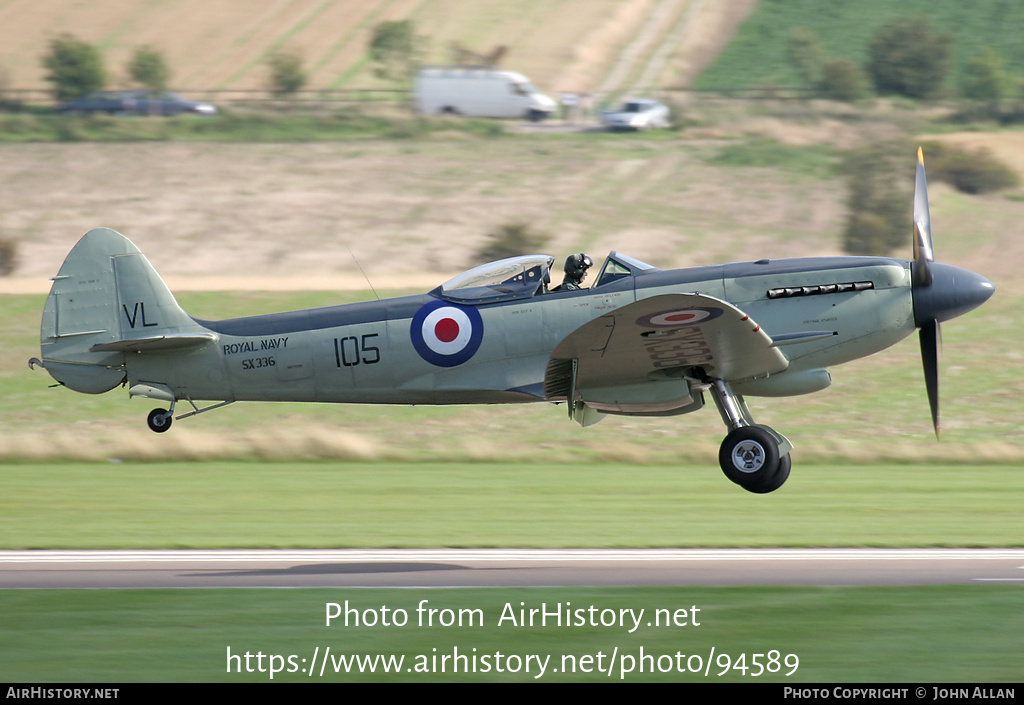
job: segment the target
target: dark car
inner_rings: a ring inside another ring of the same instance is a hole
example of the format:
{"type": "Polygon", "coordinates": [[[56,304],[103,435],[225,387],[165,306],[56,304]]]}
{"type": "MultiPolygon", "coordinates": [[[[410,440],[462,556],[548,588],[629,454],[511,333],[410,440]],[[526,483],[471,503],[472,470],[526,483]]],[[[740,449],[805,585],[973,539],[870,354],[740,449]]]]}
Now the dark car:
{"type": "Polygon", "coordinates": [[[175,93],[166,91],[158,92],[142,90],[116,92],[108,91],[94,92],[80,98],[61,104],[57,110],[62,114],[74,114],[100,112],[116,115],[156,115],[167,116],[188,113],[204,115],[212,115],[217,113],[217,109],[210,104],[188,100],[175,93]]]}
{"type": "Polygon", "coordinates": [[[58,111],[63,114],[72,114],[92,112],[106,112],[112,114],[122,113],[124,109],[124,101],[119,93],[103,91],[91,93],[58,106],[58,111]]]}

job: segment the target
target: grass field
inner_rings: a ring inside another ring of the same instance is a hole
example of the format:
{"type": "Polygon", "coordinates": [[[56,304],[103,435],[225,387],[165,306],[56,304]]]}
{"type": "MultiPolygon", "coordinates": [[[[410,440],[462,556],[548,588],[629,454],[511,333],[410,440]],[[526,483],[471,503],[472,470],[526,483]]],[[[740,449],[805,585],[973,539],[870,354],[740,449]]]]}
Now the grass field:
{"type": "MultiPolygon", "coordinates": [[[[28,683],[91,682],[128,684],[142,682],[435,682],[468,681],[545,682],[552,681],[814,683],[1019,683],[1023,633],[1016,618],[1024,607],[1024,593],[1016,586],[938,586],[914,588],[787,588],[783,587],[683,588],[496,588],[469,590],[188,590],[0,591],[3,637],[0,641],[0,681],[28,683]],[[498,621],[507,608],[540,608],[543,603],[598,610],[645,609],[645,623],[655,610],[686,610],[687,626],[641,626],[633,631],[615,626],[520,626],[498,621]],[[410,617],[407,626],[345,626],[341,619],[325,627],[327,602],[347,606],[361,611],[388,608],[392,622],[400,609],[410,617]],[[467,615],[463,627],[418,626],[416,609],[423,599],[429,608],[467,615]],[[375,660],[376,672],[334,672],[342,657],[357,655],[403,658],[402,664],[375,660]],[[470,627],[468,610],[479,610],[480,620],[470,627]],[[329,647],[331,655],[323,676],[318,669],[329,647]]],[[[133,695],[130,685],[119,697],[133,695]]]]}
{"type": "Polygon", "coordinates": [[[688,0],[525,0],[512,4],[491,0],[462,3],[451,0],[301,0],[268,4],[257,12],[228,1],[168,0],[161,2],[99,0],[86,4],[65,0],[5,0],[0,3],[0,82],[11,88],[42,88],[46,85],[41,59],[51,38],[68,31],[101,48],[114,86],[128,85],[127,64],[137,46],[152,45],[164,52],[172,69],[174,87],[195,91],[263,89],[267,83],[266,58],[280,50],[302,55],[312,89],[364,88],[388,85],[375,77],[366,53],[373,26],[387,20],[411,19],[422,38],[423,63],[453,63],[452,43],[483,53],[502,45],[509,48],[502,65],[525,73],[545,91],[609,92],[684,87],[728,43],[725,50],[700,77],[698,86],[716,89],[801,85],[786,57],[786,40],[793,27],[808,27],[819,34],[829,54],[864,63],[869,38],[883,23],[898,17],[927,16],[935,28],[955,35],[953,87],[963,65],[984,45],[996,49],[1011,67],[1024,61],[1024,51],[1017,39],[1024,12],[1018,4],[1001,0],[984,0],[967,5],[951,0],[910,0],[896,4],[882,0],[830,4],[825,10],[814,0],[779,2],[728,0],[701,3],[688,0]]]}
{"type": "Polygon", "coordinates": [[[785,488],[770,496],[750,495],[727,481],[713,465],[638,466],[619,463],[551,463],[528,449],[520,462],[274,462],[33,463],[4,465],[0,503],[0,549],[426,547],[760,547],[764,546],[883,547],[1018,547],[1024,545],[1024,484],[1019,467],[1003,465],[861,465],[827,466],[797,463],[785,488]]]}
{"type": "Polygon", "coordinates": [[[830,2],[825,6],[815,0],[788,0],[784,2],[761,2],[727,47],[699,78],[697,88],[756,88],[801,86],[802,82],[787,58],[787,39],[793,28],[806,27],[818,34],[828,55],[846,58],[862,66],[866,64],[870,40],[879,27],[894,19],[920,17],[929,20],[933,32],[947,32],[953,36],[952,72],[947,86],[953,93],[964,65],[983,47],[990,47],[1004,57],[1007,67],[1019,66],[1024,59],[1024,47],[1019,40],[1020,28],[1024,22],[1024,5],[1000,0],[987,0],[966,4],[950,0],[907,0],[897,3],[880,0],[866,0],[855,3],[830,2]]]}
{"type": "Polygon", "coordinates": [[[613,89],[628,86],[646,73],[657,87],[674,85],[693,72],[691,50],[716,52],[753,0],[722,0],[713,4],[676,0],[525,0],[513,4],[492,0],[468,3],[445,0],[297,0],[269,3],[257,10],[226,0],[167,0],[163,2],[100,0],[85,5],[69,0],[36,3],[29,0],[0,1],[0,67],[5,88],[45,88],[42,58],[51,39],[67,31],[101,49],[112,87],[130,86],[127,66],[135,49],[149,44],[162,52],[172,71],[172,87],[185,91],[260,90],[268,86],[267,58],[279,51],[298,53],[308,74],[307,90],[407,87],[376,78],[367,51],[374,27],[384,21],[411,20],[420,39],[419,60],[426,64],[456,64],[453,43],[482,54],[506,46],[502,67],[526,73],[544,91],[613,89]],[[612,72],[620,78],[608,82],[612,72]]]}
{"type": "Polygon", "coordinates": [[[102,222],[123,232],[140,246],[162,274],[224,274],[223,261],[233,261],[232,273],[328,275],[358,275],[352,252],[378,288],[396,287],[396,276],[432,275],[422,286],[429,289],[472,264],[489,231],[508,222],[525,222],[542,234],[553,254],[588,249],[598,256],[614,248],[663,266],[688,266],[738,258],[738,242],[749,237],[760,250],[770,241],[775,255],[837,251],[834,236],[842,210],[841,184],[790,172],[785,164],[766,170],[707,165],[721,147],[670,134],[631,136],[601,134],[525,135],[491,138],[439,131],[416,140],[380,139],[322,143],[202,144],[179,143],[23,144],[5,146],[0,178],[9,188],[9,202],[0,216],[10,235],[25,243],[19,275],[50,275],[80,234],[102,222]]]}

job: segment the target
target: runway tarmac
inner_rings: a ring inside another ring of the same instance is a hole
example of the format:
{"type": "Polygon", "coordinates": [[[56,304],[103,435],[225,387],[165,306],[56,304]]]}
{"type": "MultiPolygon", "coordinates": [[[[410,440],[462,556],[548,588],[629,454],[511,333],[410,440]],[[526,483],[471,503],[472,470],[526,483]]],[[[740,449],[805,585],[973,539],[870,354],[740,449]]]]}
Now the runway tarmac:
{"type": "Polygon", "coordinates": [[[48,551],[0,551],[0,588],[198,588],[221,587],[468,587],[491,586],[620,586],[839,585],[1024,584],[1024,549],[661,549],[639,550],[596,549],[554,550],[501,549],[410,549],[376,550],[347,549],[341,550],[48,551]]]}

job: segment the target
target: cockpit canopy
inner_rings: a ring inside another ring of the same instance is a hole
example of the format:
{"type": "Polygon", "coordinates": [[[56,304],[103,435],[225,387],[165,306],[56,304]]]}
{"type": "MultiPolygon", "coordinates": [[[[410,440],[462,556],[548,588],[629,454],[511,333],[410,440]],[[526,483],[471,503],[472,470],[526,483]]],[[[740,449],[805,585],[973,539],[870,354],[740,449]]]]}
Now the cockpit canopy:
{"type": "Polygon", "coordinates": [[[550,268],[554,261],[553,257],[545,255],[528,255],[500,260],[481,265],[460,274],[441,285],[439,293],[444,299],[467,303],[474,303],[530,297],[541,291],[544,284],[550,280],[550,268]]]}
{"type": "MultiPolygon", "coordinates": [[[[434,293],[447,300],[468,304],[486,303],[526,298],[546,293],[554,258],[547,255],[527,255],[495,261],[478,266],[452,278],[440,286],[434,293]]],[[[651,265],[613,251],[606,260],[592,288],[604,287],[618,280],[660,270],[651,265]]]]}

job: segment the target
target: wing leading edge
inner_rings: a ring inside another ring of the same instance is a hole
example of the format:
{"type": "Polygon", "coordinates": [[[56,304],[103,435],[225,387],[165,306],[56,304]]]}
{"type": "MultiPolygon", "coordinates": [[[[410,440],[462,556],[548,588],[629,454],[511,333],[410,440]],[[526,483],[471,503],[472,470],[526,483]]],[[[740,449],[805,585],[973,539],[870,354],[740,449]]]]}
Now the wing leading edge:
{"type": "Polygon", "coordinates": [[[583,407],[608,413],[647,415],[677,414],[697,410],[703,405],[702,395],[693,393],[694,368],[702,368],[706,376],[734,383],[784,371],[790,362],[773,341],[746,313],[725,301],[703,294],[661,294],[629,305],[584,324],[562,340],[550,356],[545,383],[545,395],[548,400],[567,399],[570,416],[587,425],[583,407]]]}

